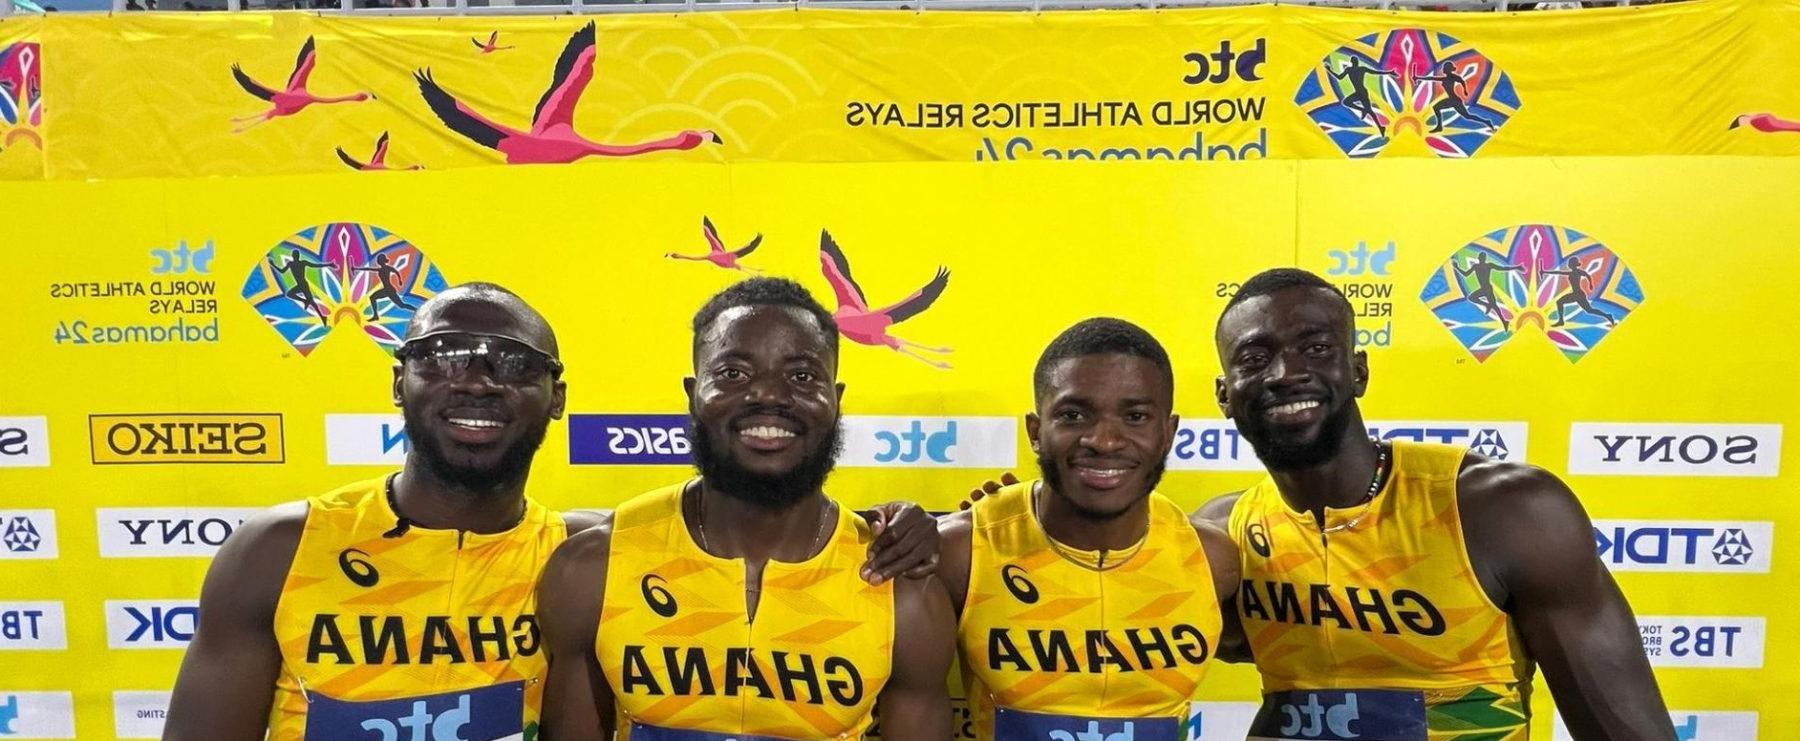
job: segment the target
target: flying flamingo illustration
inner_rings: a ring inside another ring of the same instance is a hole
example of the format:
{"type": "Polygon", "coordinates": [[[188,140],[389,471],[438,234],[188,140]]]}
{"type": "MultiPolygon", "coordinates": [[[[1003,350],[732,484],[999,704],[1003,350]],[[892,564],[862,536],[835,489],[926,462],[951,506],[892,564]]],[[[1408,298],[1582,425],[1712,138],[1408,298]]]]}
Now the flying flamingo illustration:
{"type": "Polygon", "coordinates": [[[507,164],[568,163],[590,156],[628,156],[663,150],[691,150],[706,142],[723,143],[721,138],[711,131],[687,130],[665,139],[631,145],[607,145],[585,139],[575,132],[572,121],[578,100],[592,78],[595,55],[595,25],[591,22],[572,36],[556,64],[551,83],[534,110],[529,132],[504,126],[471,109],[435,82],[428,68],[414,72],[421,92],[432,111],[452,130],[486,147],[504,153],[507,164]]]}
{"type": "Polygon", "coordinates": [[[389,140],[389,133],[384,131],[376,141],[375,149],[367,163],[361,162],[352,157],[341,147],[336,148],[336,152],[340,160],[353,169],[361,171],[411,170],[423,170],[423,165],[416,164],[402,168],[388,166],[385,161],[388,152],[389,140]]]}
{"type": "Polygon", "coordinates": [[[666,258],[680,260],[707,261],[722,268],[750,272],[763,272],[757,269],[742,267],[737,260],[747,256],[756,250],[762,238],[759,232],[745,246],[733,251],[727,250],[709,218],[703,216],[703,233],[709,246],[709,251],[706,255],[689,256],[671,252],[664,254],[666,258]]]}
{"type": "Polygon", "coordinates": [[[514,46],[496,46],[497,42],[498,30],[491,32],[485,44],[473,37],[469,40],[479,49],[482,54],[488,54],[500,50],[507,50],[515,48],[514,46]]]}
{"type": "Polygon", "coordinates": [[[862,289],[852,276],[847,258],[826,230],[821,232],[820,258],[822,272],[836,294],[838,306],[833,315],[843,336],[859,344],[888,347],[941,369],[951,368],[950,363],[929,358],[915,351],[943,354],[952,352],[952,348],[931,347],[893,337],[886,332],[889,327],[919,314],[937,300],[947,285],[949,274],[948,270],[940,266],[935,277],[923,287],[901,301],[880,309],[870,309],[862,289]]]}
{"type": "Polygon", "coordinates": [[[1779,132],[1800,132],[1800,121],[1782,119],[1770,113],[1754,113],[1741,115],[1733,119],[1727,129],[1734,129],[1746,124],[1760,132],[1770,133],[1779,132]]]}
{"type": "Polygon", "coordinates": [[[300,51],[294,68],[284,90],[278,91],[258,83],[243,72],[238,64],[232,64],[232,73],[239,84],[249,93],[273,104],[271,109],[261,114],[230,119],[235,124],[242,124],[232,133],[240,133],[263,122],[279,117],[295,114],[312,104],[323,104],[366,101],[374,97],[371,93],[361,92],[346,96],[336,97],[316,96],[306,90],[307,81],[316,65],[315,40],[310,36],[300,51]]]}

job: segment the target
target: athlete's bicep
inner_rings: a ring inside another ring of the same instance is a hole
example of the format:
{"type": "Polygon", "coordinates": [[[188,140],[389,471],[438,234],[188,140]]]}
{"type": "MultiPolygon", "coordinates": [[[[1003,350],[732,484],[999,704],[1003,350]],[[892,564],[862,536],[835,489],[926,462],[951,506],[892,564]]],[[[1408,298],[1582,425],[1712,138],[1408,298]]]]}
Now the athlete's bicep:
{"type": "Polygon", "coordinates": [[[953,729],[946,681],[954,651],[955,629],[948,594],[931,576],[924,579],[902,579],[895,582],[895,637],[892,660],[892,674],[878,697],[884,739],[896,741],[940,741],[951,737],[953,729]]]}
{"type": "Polygon", "coordinates": [[[543,630],[549,665],[544,697],[542,729],[546,741],[580,741],[608,738],[613,730],[613,705],[611,692],[595,654],[595,642],[603,597],[611,530],[610,517],[603,522],[564,541],[550,559],[541,578],[538,593],[538,617],[543,630]]]}
{"type": "Polygon", "coordinates": [[[1593,545],[1592,524],[1572,492],[1550,473],[1513,466],[1492,496],[1462,514],[1473,561],[1494,563],[1504,585],[1504,602],[1527,649],[1541,669],[1573,738],[1669,741],[1675,735],[1642,644],[1632,610],[1613,578],[1598,558],[1593,545]]]}
{"type": "Polygon", "coordinates": [[[163,738],[172,741],[250,741],[263,738],[282,660],[273,624],[276,605],[305,522],[305,502],[276,507],[246,520],[214,557],[202,587],[197,627],[183,660],[172,695],[163,738]]]}

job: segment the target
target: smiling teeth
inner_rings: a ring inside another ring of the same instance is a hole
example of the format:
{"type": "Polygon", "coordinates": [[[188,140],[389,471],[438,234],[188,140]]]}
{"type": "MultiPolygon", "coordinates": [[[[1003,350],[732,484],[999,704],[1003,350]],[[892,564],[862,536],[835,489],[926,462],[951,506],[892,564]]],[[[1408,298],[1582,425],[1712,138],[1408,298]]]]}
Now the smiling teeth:
{"type": "Polygon", "coordinates": [[[491,420],[460,418],[450,418],[450,422],[459,426],[481,428],[498,428],[504,425],[497,421],[491,420]]]}
{"type": "Polygon", "coordinates": [[[1083,469],[1099,476],[1106,477],[1120,476],[1125,473],[1125,469],[1098,469],[1088,468],[1083,469]]]}
{"type": "Polygon", "coordinates": [[[794,432],[771,426],[759,426],[744,430],[740,433],[745,436],[754,438],[765,439],[790,438],[795,437],[794,432]]]}
{"type": "Polygon", "coordinates": [[[1320,402],[1316,401],[1299,401],[1274,407],[1271,411],[1277,414],[1294,414],[1320,406],[1320,402]]]}

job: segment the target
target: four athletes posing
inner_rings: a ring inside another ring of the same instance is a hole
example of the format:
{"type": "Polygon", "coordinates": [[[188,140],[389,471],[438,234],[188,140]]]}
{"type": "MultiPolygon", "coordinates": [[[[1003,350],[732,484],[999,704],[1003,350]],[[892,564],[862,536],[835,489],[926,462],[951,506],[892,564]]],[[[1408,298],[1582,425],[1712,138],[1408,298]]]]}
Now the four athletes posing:
{"type": "Polygon", "coordinates": [[[1266,693],[1251,739],[1525,739],[1533,668],[1540,666],[1576,739],[1674,739],[1628,605],[1594,552],[1590,523],[1569,488],[1541,469],[1485,460],[1456,447],[1368,441],[1356,401],[1370,380],[1347,301],[1325,280],[1284,268],[1247,280],[1218,320],[1218,402],[1270,471],[1264,482],[1185,514],[1155,490],[1175,432],[1173,371],[1164,348],[1143,329],[1115,319],[1084,320],[1057,337],[1038,359],[1026,427],[1042,479],[1002,488],[940,523],[941,545],[917,507],[890,505],[858,518],[823,493],[840,445],[836,328],[829,313],[791,280],[752,278],[715,295],[694,318],[693,375],[686,382],[698,477],[637,496],[610,513],[551,513],[523,495],[530,459],[565,399],[554,337],[541,317],[504,289],[477,283],[440,294],[414,317],[393,381],[414,447],[402,472],[252,517],[219,553],[202,593],[200,625],[174,692],[166,739],[430,739],[538,738],[561,739],[843,739],[867,733],[878,709],[884,738],[941,741],[952,734],[945,677],[958,650],[978,739],[1177,739],[1209,661],[1255,660],[1266,693]]]}

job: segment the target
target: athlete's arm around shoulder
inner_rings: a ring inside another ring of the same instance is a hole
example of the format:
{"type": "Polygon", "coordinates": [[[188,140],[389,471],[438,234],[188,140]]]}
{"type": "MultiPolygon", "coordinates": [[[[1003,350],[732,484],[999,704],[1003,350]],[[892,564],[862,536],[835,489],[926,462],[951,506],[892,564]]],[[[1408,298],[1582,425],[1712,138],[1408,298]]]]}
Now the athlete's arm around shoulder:
{"type": "Polygon", "coordinates": [[[1235,598],[1242,580],[1242,565],[1238,548],[1229,535],[1230,513],[1243,492],[1239,491],[1215,497],[1188,516],[1206,551],[1221,609],[1222,629],[1215,655],[1218,660],[1231,663],[1247,663],[1254,660],[1237,611],[1235,598]]]}
{"type": "Polygon", "coordinates": [[[538,619],[544,635],[549,665],[546,683],[542,720],[543,738],[547,741],[584,741],[611,738],[614,728],[614,700],[595,652],[595,641],[602,604],[613,526],[610,512],[600,514],[599,521],[567,538],[554,552],[546,566],[538,588],[538,619]]]}
{"type": "Polygon", "coordinates": [[[1458,505],[1470,559],[1490,596],[1512,617],[1530,655],[1542,669],[1560,713],[1575,740],[1673,741],[1674,731],[1641,642],[1639,630],[1628,602],[1596,554],[1591,521],[1572,491],[1554,475],[1536,467],[1487,460],[1471,455],[1458,476],[1458,505]]]}
{"type": "Polygon", "coordinates": [[[955,649],[955,624],[948,594],[934,575],[921,578],[903,578],[893,581],[895,616],[891,674],[878,699],[882,737],[892,741],[942,741],[953,736],[953,726],[947,687],[947,679],[955,649]]]}
{"type": "Polygon", "coordinates": [[[246,519],[225,542],[211,562],[201,590],[197,628],[184,657],[172,695],[163,737],[167,741],[250,741],[264,738],[282,660],[274,629],[275,611],[306,521],[308,503],[299,501],[278,505],[246,519]]]}

